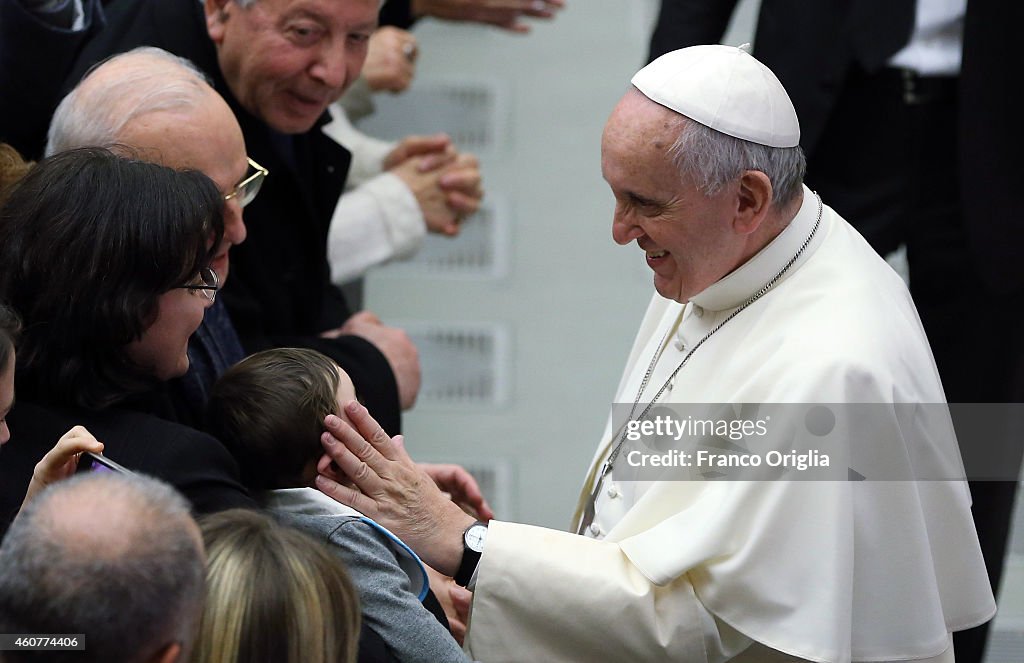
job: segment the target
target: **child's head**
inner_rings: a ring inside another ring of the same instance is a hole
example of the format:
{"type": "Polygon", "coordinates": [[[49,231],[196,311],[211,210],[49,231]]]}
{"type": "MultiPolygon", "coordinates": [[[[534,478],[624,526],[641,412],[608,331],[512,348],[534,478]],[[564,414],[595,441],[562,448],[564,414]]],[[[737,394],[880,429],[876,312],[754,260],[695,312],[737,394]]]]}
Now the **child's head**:
{"type": "Polygon", "coordinates": [[[315,476],[315,466],[323,452],[320,441],[325,416],[332,413],[342,416],[342,405],[356,397],[354,387],[348,375],[330,359],[315,351],[307,349],[279,348],[256,353],[229,369],[215,384],[207,409],[207,430],[224,443],[236,458],[241,468],[243,482],[252,490],[262,490],[308,486],[315,476]]]}

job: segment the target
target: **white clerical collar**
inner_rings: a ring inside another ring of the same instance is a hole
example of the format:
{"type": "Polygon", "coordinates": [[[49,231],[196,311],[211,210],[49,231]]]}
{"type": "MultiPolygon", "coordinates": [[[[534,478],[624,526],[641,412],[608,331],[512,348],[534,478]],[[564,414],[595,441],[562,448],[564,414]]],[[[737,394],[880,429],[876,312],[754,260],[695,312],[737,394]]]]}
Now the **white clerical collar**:
{"type": "MultiPolygon", "coordinates": [[[[695,306],[714,311],[722,311],[739,306],[772,279],[797,253],[810,234],[818,218],[820,200],[811,190],[803,185],[803,199],[799,211],[787,227],[764,248],[735,270],[693,297],[691,301],[695,306]]],[[[819,246],[829,232],[827,226],[818,229],[808,246],[782,278],[780,282],[795,272],[819,246]]]]}

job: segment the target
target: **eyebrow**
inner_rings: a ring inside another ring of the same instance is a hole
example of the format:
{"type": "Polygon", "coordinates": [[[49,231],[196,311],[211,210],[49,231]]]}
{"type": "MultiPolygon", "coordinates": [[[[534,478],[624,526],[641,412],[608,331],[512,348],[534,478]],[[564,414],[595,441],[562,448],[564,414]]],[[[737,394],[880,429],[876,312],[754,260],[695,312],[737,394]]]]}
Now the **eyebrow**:
{"type": "Polygon", "coordinates": [[[651,199],[632,191],[627,191],[626,194],[637,202],[643,205],[657,205],[658,203],[651,199]]]}

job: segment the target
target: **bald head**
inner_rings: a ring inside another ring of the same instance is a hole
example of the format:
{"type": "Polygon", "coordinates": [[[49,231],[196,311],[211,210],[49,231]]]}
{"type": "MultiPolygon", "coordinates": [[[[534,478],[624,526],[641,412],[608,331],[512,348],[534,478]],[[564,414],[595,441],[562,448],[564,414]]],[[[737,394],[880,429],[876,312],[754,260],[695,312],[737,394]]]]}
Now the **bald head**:
{"type": "Polygon", "coordinates": [[[47,155],[77,147],[110,145],[117,142],[124,127],[140,117],[160,111],[183,112],[198,107],[212,90],[203,75],[189,61],[153,47],[143,47],[109,59],[92,70],[58,106],[48,132],[47,155]]]}
{"type": "Polygon", "coordinates": [[[151,479],[91,474],[60,485],[25,516],[35,520],[35,526],[46,530],[51,545],[83,561],[91,558],[96,562],[151,554],[165,544],[160,538],[178,539],[187,547],[202,549],[198,529],[183,498],[168,486],[151,479]]]}
{"type": "Polygon", "coordinates": [[[186,654],[193,643],[204,591],[204,557],[200,536],[184,499],[166,484],[145,477],[94,474],[75,477],[52,487],[26,506],[10,529],[0,549],[0,632],[53,633],[84,633],[87,641],[86,652],[81,652],[83,661],[128,660],[156,660],[170,653],[186,654]]]}
{"type": "MultiPolygon", "coordinates": [[[[47,150],[49,154],[77,147],[125,145],[142,158],[174,168],[199,170],[212,179],[223,194],[229,194],[246,175],[248,164],[243,136],[234,114],[223,99],[189,61],[153,47],[142,47],[109,59],[91,71],[59,105],[50,126],[47,150]]],[[[224,237],[212,264],[223,284],[228,274],[228,250],[245,239],[246,233],[239,201],[234,197],[224,206],[224,237]]]]}

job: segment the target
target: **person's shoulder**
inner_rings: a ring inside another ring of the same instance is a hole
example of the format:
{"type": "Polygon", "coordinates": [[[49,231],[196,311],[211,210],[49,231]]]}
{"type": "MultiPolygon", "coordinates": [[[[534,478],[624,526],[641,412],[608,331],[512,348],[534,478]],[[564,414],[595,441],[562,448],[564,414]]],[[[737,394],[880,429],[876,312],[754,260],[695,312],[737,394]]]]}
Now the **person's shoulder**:
{"type": "Polygon", "coordinates": [[[76,425],[84,425],[104,446],[104,455],[130,470],[160,479],[174,486],[190,501],[197,512],[204,513],[235,507],[252,508],[257,506],[239,480],[240,473],[236,461],[218,440],[203,432],[141,412],[116,408],[93,411],[75,408],[44,407],[19,401],[16,410],[14,459],[24,457],[17,465],[21,474],[31,475],[31,467],[67,430],[76,425]]]}
{"type": "Polygon", "coordinates": [[[81,421],[104,445],[104,455],[132,470],[164,480],[179,489],[192,503],[197,512],[208,512],[235,507],[254,508],[256,504],[242,484],[237,463],[220,441],[204,432],[142,412],[111,408],[100,412],[83,414],[81,421]]]}
{"type": "Polygon", "coordinates": [[[290,525],[303,530],[319,538],[334,542],[339,541],[344,543],[346,547],[376,547],[386,545],[382,538],[376,535],[372,528],[357,514],[335,513],[324,511],[315,512],[311,511],[300,512],[269,506],[276,518],[290,525]]]}

